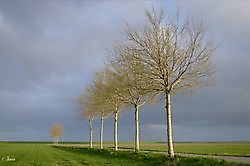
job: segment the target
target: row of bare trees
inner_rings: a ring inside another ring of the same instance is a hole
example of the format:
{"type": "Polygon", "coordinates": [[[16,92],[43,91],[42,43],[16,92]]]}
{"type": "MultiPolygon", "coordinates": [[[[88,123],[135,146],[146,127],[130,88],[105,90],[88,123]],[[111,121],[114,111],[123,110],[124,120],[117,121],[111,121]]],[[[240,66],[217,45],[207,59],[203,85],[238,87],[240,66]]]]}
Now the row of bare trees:
{"type": "Polygon", "coordinates": [[[168,152],[168,156],[172,158],[174,157],[171,116],[171,96],[180,93],[190,91],[208,85],[211,81],[214,71],[211,61],[211,56],[214,50],[212,43],[206,36],[206,30],[201,22],[196,23],[193,19],[187,18],[180,18],[178,11],[175,16],[166,15],[162,9],[157,11],[153,8],[149,10],[145,10],[145,15],[147,19],[143,25],[136,27],[127,25],[125,29],[125,39],[120,42],[115,44],[111,50],[111,56],[102,71],[97,72],[94,77],[93,84],[87,88],[81,96],[80,101],[84,116],[89,120],[90,128],[90,147],[92,147],[92,121],[95,116],[100,117],[100,148],[103,148],[103,122],[106,117],[113,116],[114,120],[114,146],[116,151],[118,148],[118,119],[120,111],[133,107],[135,115],[135,151],[139,151],[139,109],[145,104],[155,102],[164,98],[166,105],[166,116],[167,121],[166,126],[167,132],[168,152]]]}

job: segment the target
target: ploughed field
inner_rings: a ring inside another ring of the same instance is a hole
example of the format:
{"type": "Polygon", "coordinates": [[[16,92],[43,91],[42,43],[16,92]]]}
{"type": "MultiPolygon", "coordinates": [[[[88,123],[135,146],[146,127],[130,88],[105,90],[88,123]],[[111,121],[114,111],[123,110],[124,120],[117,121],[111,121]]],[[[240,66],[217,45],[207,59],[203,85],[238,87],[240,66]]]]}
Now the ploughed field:
{"type": "MultiPolygon", "coordinates": [[[[145,166],[154,165],[244,165],[242,164],[231,163],[219,160],[195,157],[176,157],[174,161],[169,161],[165,154],[148,152],[136,153],[129,149],[134,145],[131,143],[121,143],[120,145],[124,151],[115,152],[111,148],[111,144],[107,143],[105,144],[106,148],[105,150],[99,150],[97,147],[93,149],[88,149],[86,144],[72,144],[68,143],[58,146],[53,146],[48,143],[12,143],[0,142],[0,159],[1,157],[0,165],[15,165],[26,166],[31,165],[36,166],[40,165],[49,166],[57,166],[66,165],[70,166],[87,165],[95,166],[108,165],[122,165],[126,166],[139,165],[145,166]]],[[[228,149],[227,153],[239,155],[248,155],[250,150],[250,145],[246,143],[240,143],[236,145],[233,143],[229,144],[221,143],[176,143],[175,147],[177,151],[200,153],[204,154],[210,152],[221,154],[224,153],[228,149]]],[[[142,149],[156,151],[165,151],[166,145],[161,143],[142,143],[142,149]]]]}

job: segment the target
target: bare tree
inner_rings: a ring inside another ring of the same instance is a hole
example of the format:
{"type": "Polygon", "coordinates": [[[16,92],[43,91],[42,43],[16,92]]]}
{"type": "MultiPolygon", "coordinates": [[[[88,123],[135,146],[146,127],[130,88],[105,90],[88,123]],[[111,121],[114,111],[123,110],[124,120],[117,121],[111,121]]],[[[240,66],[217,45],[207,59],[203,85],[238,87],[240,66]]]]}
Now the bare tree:
{"type": "Polygon", "coordinates": [[[59,124],[53,124],[50,129],[49,132],[50,138],[51,136],[54,140],[54,144],[56,144],[57,145],[59,141],[59,137],[63,134],[63,126],[59,124]]]}
{"type": "Polygon", "coordinates": [[[110,66],[112,66],[114,72],[113,76],[113,80],[119,81],[119,87],[123,92],[121,97],[124,102],[125,103],[130,106],[134,107],[135,115],[135,151],[139,151],[140,150],[139,131],[139,108],[145,104],[153,101],[154,93],[150,90],[152,87],[151,80],[144,77],[142,77],[144,72],[146,72],[146,69],[144,65],[134,57],[140,56],[135,54],[138,52],[132,52],[125,49],[124,49],[123,45],[118,44],[113,48],[112,52],[113,56],[110,60],[110,66]],[[133,54],[132,56],[130,55],[133,54]]]}
{"type": "Polygon", "coordinates": [[[96,113],[100,118],[100,148],[103,149],[103,135],[104,123],[104,119],[110,116],[111,113],[112,115],[112,111],[110,108],[109,102],[106,94],[111,92],[106,91],[103,80],[104,81],[103,75],[99,74],[101,73],[96,73],[95,77],[94,78],[94,84],[92,87],[91,102],[92,100],[93,104],[96,113]]]}
{"type": "Polygon", "coordinates": [[[115,80],[114,74],[115,74],[113,70],[112,72],[112,69],[106,65],[103,70],[102,72],[97,73],[97,77],[99,77],[99,80],[102,80],[101,85],[106,93],[102,94],[105,95],[104,100],[106,102],[108,110],[109,110],[113,113],[114,117],[114,144],[115,150],[118,150],[118,118],[119,114],[123,109],[124,105],[123,96],[123,89],[121,88],[120,81],[116,79],[115,80]]]}
{"type": "Polygon", "coordinates": [[[172,136],[171,111],[171,96],[176,94],[193,90],[204,86],[209,85],[214,72],[211,62],[211,55],[213,54],[214,48],[211,41],[206,38],[206,32],[203,24],[194,22],[193,20],[188,18],[180,19],[179,16],[179,12],[177,12],[176,16],[171,16],[165,17],[163,9],[158,12],[157,13],[153,7],[152,10],[146,10],[147,22],[140,28],[128,26],[126,30],[126,35],[128,40],[124,48],[127,52],[132,52],[129,55],[136,59],[147,69],[141,76],[143,78],[150,79],[152,84],[151,91],[161,95],[165,96],[167,120],[168,154],[170,158],[174,157],[173,141],[172,136]]]}
{"type": "Polygon", "coordinates": [[[90,89],[86,89],[86,90],[80,97],[80,104],[82,111],[83,118],[87,119],[89,123],[89,147],[92,148],[93,148],[93,130],[92,123],[95,116],[95,112],[94,112],[92,104],[90,100],[90,89]]]}

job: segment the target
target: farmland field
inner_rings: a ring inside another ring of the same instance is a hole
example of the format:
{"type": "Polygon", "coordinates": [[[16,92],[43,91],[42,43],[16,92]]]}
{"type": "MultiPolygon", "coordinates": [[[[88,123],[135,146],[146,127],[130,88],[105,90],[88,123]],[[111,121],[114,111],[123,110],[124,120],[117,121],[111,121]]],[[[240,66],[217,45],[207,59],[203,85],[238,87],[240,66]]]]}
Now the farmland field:
{"type": "MultiPolygon", "coordinates": [[[[0,161],[0,165],[18,165],[22,166],[35,165],[58,166],[65,165],[73,166],[82,165],[124,165],[166,165],[219,165],[241,165],[218,160],[209,159],[201,158],[196,158],[178,157],[173,161],[168,161],[165,155],[161,154],[145,153],[141,153],[137,154],[131,151],[130,152],[126,151],[115,152],[110,149],[106,150],[90,149],[86,148],[87,144],[65,144],[62,146],[54,147],[49,144],[45,143],[0,143],[0,157],[3,159],[0,161]],[[15,159],[15,161],[7,161],[7,158],[11,159],[15,159]],[[71,147],[73,145],[76,147],[71,147]]],[[[143,148],[157,150],[161,150],[163,144],[157,143],[144,143],[143,148]]],[[[184,144],[181,146],[175,146],[181,149],[182,146],[184,151],[186,151],[187,146],[192,147],[192,146],[188,144],[184,144]]],[[[121,143],[121,146],[127,148],[133,145],[130,143],[121,143]]],[[[106,143],[106,147],[110,147],[110,144],[106,143]]],[[[219,147],[218,152],[223,152],[221,150],[219,147]]],[[[193,149],[197,149],[196,144],[193,149]]],[[[207,147],[203,149],[207,151],[207,147]]],[[[243,151],[238,154],[243,154],[243,151]]]]}

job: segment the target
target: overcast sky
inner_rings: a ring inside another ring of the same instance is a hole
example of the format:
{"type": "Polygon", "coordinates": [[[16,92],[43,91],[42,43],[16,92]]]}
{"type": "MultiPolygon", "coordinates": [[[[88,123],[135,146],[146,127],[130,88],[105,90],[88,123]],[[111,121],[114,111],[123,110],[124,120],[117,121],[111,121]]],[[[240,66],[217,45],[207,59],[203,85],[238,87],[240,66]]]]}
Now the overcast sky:
{"type": "MultiPolygon", "coordinates": [[[[49,141],[48,129],[54,123],[60,123],[64,125],[65,130],[62,140],[67,141],[88,141],[88,122],[79,120],[79,109],[78,98],[83,89],[90,83],[94,72],[101,68],[107,56],[105,49],[111,46],[114,41],[122,37],[121,33],[126,21],[133,25],[138,25],[144,21],[144,9],[151,6],[162,7],[169,13],[174,13],[179,6],[183,15],[191,15],[208,25],[208,33],[219,46],[212,59],[217,71],[216,76],[216,85],[199,90],[192,94],[178,96],[173,99],[173,133],[175,141],[225,141],[250,140],[250,34],[250,1],[223,1],[219,2],[173,1],[168,2],[160,1],[104,1],[27,1],[0,1],[0,140],[22,140],[49,141]]],[[[166,115],[163,104],[144,106],[140,113],[141,137],[142,141],[166,141],[166,134],[165,127],[166,115]]],[[[131,110],[121,113],[119,121],[119,140],[124,141],[132,141],[134,132],[134,114],[131,110]]],[[[104,137],[105,141],[112,141],[112,118],[105,120],[105,130],[104,137]]],[[[97,118],[94,124],[94,140],[98,141],[99,121],[97,118]]]]}

